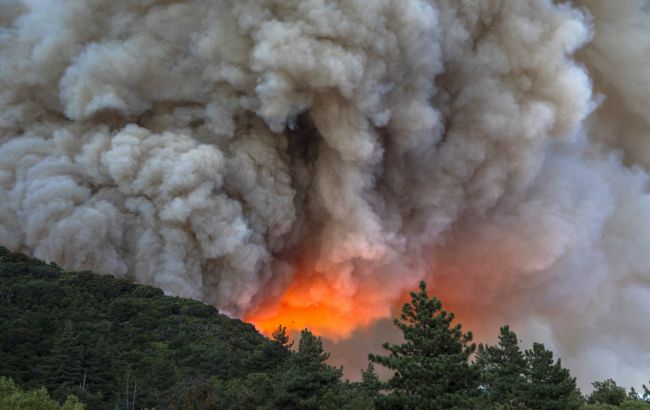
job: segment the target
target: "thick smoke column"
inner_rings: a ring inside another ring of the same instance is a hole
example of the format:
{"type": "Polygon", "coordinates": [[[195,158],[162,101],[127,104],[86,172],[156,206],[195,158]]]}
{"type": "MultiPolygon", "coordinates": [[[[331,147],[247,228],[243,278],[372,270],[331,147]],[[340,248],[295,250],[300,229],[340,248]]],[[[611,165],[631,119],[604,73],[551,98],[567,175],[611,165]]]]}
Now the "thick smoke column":
{"type": "Polygon", "coordinates": [[[527,338],[541,338],[552,345],[586,381],[612,374],[628,384],[647,380],[650,360],[645,344],[650,337],[650,179],[650,3],[638,0],[561,3],[545,0],[290,0],[188,1],[65,0],[32,7],[10,0],[0,0],[0,243],[72,269],[94,269],[162,287],[170,293],[202,299],[267,330],[281,321],[296,328],[307,326],[329,337],[342,338],[387,316],[406,290],[423,278],[471,323],[477,318],[485,327],[514,322],[527,338]]]}

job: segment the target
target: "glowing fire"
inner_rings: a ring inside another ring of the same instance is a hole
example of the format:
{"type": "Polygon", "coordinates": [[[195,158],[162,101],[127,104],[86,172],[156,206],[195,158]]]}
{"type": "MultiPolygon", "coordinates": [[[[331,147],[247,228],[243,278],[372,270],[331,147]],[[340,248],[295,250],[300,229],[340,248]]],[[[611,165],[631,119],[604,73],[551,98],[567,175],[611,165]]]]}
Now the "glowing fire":
{"type": "MultiPolygon", "coordinates": [[[[243,319],[254,324],[259,331],[269,336],[280,324],[287,327],[288,331],[298,331],[307,328],[316,334],[332,340],[347,339],[355,330],[366,328],[381,319],[398,317],[403,304],[410,301],[409,292],[417,289],[417,284],[405,285],[399,289],[389,289],[376,283],[372,283],[367,276],[365,280],[345,281],[340,279],[346,275],[329,275],[311,272],[295,274],[285,292],[277,299],[269,301],[246,315],[243,319]]],[[[435,295],[442,300],[444,309],[455,313],[457,322],[462,323],[464,331],[471,330],[478,336],[485,336],[491,334],[495,324],[484,319],[481,313],[490,310],[498,316],[498,303],[492,299],[488,304],[480,302],[480,289],[473,283],[465,281],[463,275],[449,274],[443,270],[439,270],[437,275],[431,274],[427,277],[429,295],[435,295]]]]}
{"type": "Polygon", "coordinates": [[[294,277],[292,283],[279,300],[261,307],[255,311],[248,314],[243,320],[253,323],[260,332],[269,335],[281,324],[291,331],[297,331],[308,328],[316,334],[335,340],[348,337],[354,330],[368,326],[378,319],[390,316],[391,306],[379,297],[366,289],[352,288],[329,282],[323,275],[315,274],[300,274],[294,277]]]}

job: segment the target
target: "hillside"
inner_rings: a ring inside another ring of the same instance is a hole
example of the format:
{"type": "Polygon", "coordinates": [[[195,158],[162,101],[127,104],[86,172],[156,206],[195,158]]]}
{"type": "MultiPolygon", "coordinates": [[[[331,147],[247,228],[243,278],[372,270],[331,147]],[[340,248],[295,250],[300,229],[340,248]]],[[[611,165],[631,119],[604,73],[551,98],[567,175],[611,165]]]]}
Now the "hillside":
{"type": "Polygon", "coordinates": [[[172,409],[461,409],[628,409],[647,410],[650,406],[650,389],[643,385],[643,397],[633,390],[628,391],[611,380],[594,383],[594,393],[583,398],[572,375],[542,344],[534,343],[532,349],[521,350],[515,333],[507,326],[502,327],[497,346],[475,345],[470,331],[465,334],[437,298],[428,295],[424,281],[404,306],[397,327],[403,332],[405,343],[400,345],[385,344],[388,356],[371,355],[368,369],[362,372],[362,383],[342,381],[342,369],[330,366],[320,338],[305,329],[294,345],[282,327],[269,339],[258,333],[252,325],[219,314],[215,308],[193,300],[167,296],[159,289],[89,272],[67,272],[55,266],[0,247],[0,409],[58,408],[57,401],[66,409],[141,409],[145,408],[172,409]],[[387,382],[380,382],[371,363],[390,368],[395,373],[387,382]]]}
{"type": "Polygon", "coordinates": [[[204,382],[209,379],[230,380],[243,377],[255,372],[269,372],[278,366],[289,352],[257,332],[252,325],[220,315],[215,308],[193,300],[164,296],[162,290],[147,286],[132,284],[125,280],[86,272],[66,272],[55,266],[0,247],[0,375],[13,378],[16,383],[28,388],[46,386],[55,399],[62,400],[70,393],[76,394],[91,408],[111,408],[135,397],[138,406],[171,406],[177,399],[179,391],[204,382]]]}

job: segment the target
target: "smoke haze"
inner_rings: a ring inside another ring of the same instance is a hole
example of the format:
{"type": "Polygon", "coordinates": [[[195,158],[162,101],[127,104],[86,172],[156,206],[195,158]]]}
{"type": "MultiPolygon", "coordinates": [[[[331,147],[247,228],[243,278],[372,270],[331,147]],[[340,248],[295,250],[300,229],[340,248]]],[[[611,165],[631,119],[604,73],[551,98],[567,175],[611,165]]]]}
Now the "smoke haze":
{"type": "Polygon", "coordinates": [[[557,351],[583,383],[613,375],[623,385],[646,383],[650,373],[650,184],[650,2],[645,0],[560,2],[548,0],[142,0],[70,0],[51,2],[0,0],[0,243],[72,269],[93,269],[157,286],[172,294],[204,300],[267,331],[281,322],[296,330],[305,326],[343,345],[366,346],[370,334],[380,333],[407,291],[421,280],[486,341],[500,324],[511,323],[525,340],[542,340],[557,351]]]}

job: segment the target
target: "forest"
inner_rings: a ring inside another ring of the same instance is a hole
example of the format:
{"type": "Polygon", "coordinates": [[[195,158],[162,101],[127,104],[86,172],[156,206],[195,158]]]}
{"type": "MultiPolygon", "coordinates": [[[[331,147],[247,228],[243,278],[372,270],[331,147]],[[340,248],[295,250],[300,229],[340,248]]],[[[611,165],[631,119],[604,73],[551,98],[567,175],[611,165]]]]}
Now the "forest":
{"type": "Polygon", "coordinates": [[[593,382],[593,392],[584,396],[567,368],[543,344],[535,343],[529,348],[521,348],[515,332],[507,326],[502,327],[497,345],[475,344],[471,332],[464,330],[436,297],[430,295],[423,281],[394,321],[404,337],[401,344],[384,344],[385,355],[370,355],[360,383],[344,380],[342,368],[330,366],[321,338],[306,329],[294,341],[280,323],[270,339],[258,333],[252,325],[220,314],[216,308],[193,300],[167,296],[159,289],[92,272],[72,272],[0,247],[0,409],[322,409],[520,409],[561,410],[650,409],[650,389],[644,385],[641,392],[620,386],[612,379],[593,382]],[[392,377],[381,381],[375,370],[378,365],[392,370],[392,377]]]}

